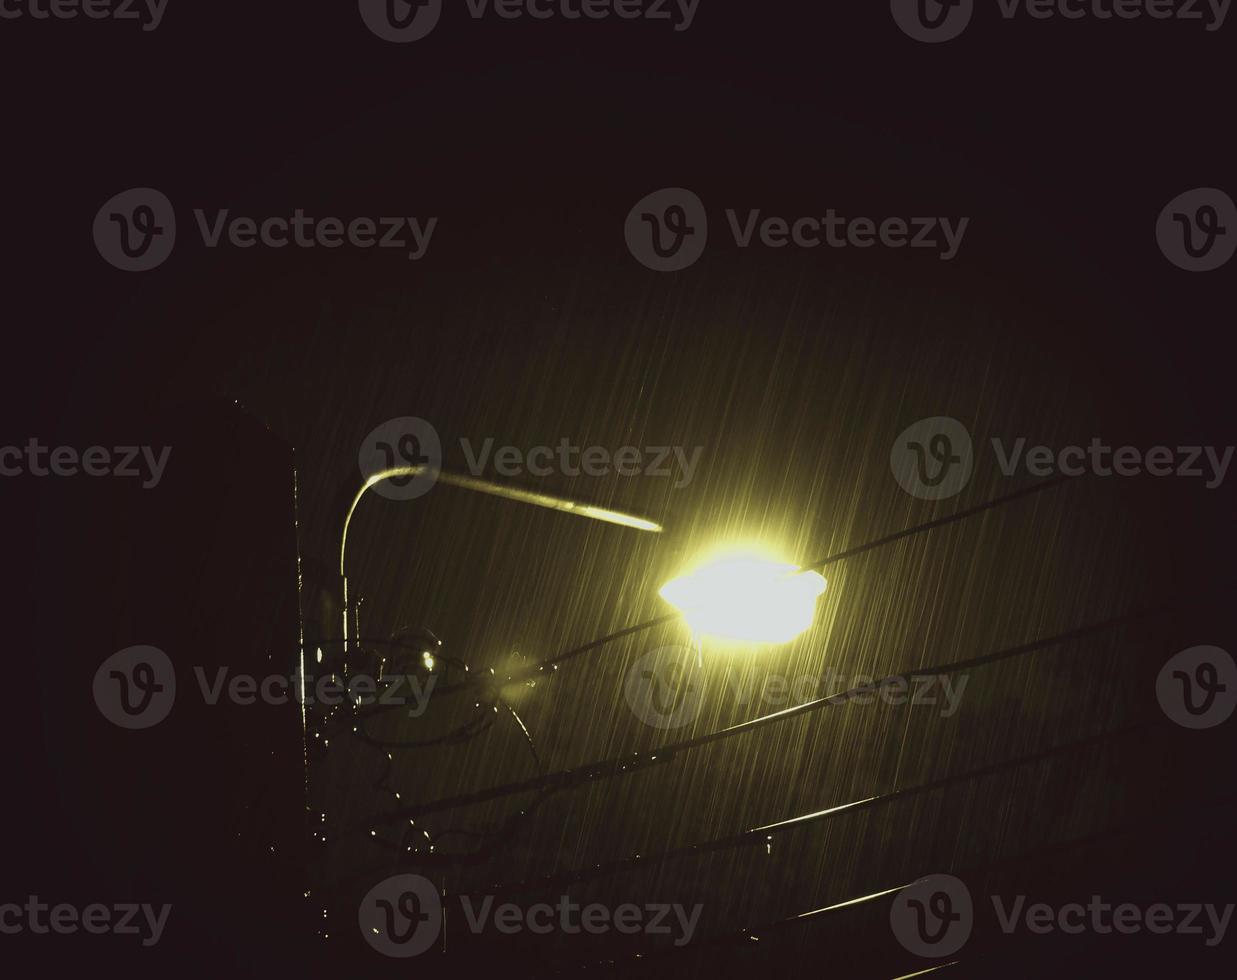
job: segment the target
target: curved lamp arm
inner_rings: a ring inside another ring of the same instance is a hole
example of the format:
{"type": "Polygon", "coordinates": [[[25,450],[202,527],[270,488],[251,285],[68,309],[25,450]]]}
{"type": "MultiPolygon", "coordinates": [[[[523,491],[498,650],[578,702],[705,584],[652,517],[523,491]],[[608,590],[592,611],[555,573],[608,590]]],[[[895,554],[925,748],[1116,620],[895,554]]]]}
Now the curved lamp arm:
{"type": "MultiPolygon", "coordinates": [[[[508,486],[479,478],[436,469],[436,482],[570,514],[647,532],[660,533],[663,529],[660,524],[632,515],[567,499],[508,486]]],[[[349,606],[346,567],[346,554],[348,530],[358,506],[368,491],[381,482],[391,478],[416,477],[435,468],[424,465],[405,465],[382,470],[369,477],[355,494],[345,516],[340,539],[339,571],[343,592],[343,635],[345,652],[348,647],[348,624],[349,606]]]]}

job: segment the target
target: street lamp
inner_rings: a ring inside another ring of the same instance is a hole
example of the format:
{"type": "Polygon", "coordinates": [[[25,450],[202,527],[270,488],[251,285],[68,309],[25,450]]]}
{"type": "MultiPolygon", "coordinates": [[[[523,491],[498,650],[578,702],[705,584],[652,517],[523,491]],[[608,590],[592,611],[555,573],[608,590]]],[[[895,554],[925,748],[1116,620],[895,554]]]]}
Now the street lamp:
{"type": "Polygon", "coordinates": [[[614,510],[528,490],[479,478],[451,472],[424,465],[405,465],[386,468],[369,476],[353,496],[347,508],[340,537],[339,573],[343,600],[343,638],[345,652],[349,646],[349,601],[346,562],[348,531],[354,514],[361,501],[372,488],[389,479],[418,477],[431,473],[435,482],[539,507],[646,532],[659,533],[663,530],[660,524],[646,519],[614,510]]]}
{"type": "Polygon", "coordinates": [[[679,611],[696,636],[755,644],[779,644],[788,642],[812,626],[817,598],[824,592],[827,584],[823,576],[775,558],[763,549],[747,546],[716,550],[692,569],[663,586],[658,594],[679,611]]]}

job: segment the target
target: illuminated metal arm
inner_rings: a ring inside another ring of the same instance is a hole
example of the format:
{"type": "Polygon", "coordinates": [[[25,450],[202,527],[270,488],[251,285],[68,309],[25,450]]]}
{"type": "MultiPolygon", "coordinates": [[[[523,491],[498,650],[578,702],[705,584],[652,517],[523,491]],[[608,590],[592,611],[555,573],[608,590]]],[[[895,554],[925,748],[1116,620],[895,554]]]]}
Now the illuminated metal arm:
{"type": "Polygon", "coordinates": [[[343,635],[345,652],[349,641],[349,602],[346,569],[346,552],[348,531],[354,514],[361,501],[369,490],[386,480],[394,478],[416,477],[434,470],[436,482],[557,511],[647,532],[659,533],[663,530],[661,525],[643,518],[604,508],[549,495],[521,489],[470,476],[448,472],[424,465],[405,465],[382,470],[369,477],[355,494],[345,516],[340,539],[339,572],[343,593],[343,635]]]}

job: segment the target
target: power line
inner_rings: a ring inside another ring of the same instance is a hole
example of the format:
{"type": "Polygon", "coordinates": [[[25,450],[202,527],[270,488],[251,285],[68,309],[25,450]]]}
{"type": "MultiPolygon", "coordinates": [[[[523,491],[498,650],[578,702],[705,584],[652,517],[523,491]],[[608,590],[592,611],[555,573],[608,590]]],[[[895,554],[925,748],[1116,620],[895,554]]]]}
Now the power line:
{"type": "Polygon", "coordinates": [[[1033,753],[995,763],[882,795],[836,805],[824,809],[747,829],[734,834],[655,852],[599,863],[584,869],[494,885],[484,891],[485,895],[497,896],[539,891],[546,888],[555,888],[631,870],[650,864],[661,864],[670,860],[750,846],[763,846],[770,840],[772,833],[826,821],[839,816],[877,807],[1046,760],[1165,724],[1167,719],[1161,718],[1152,721],[1145,721],[1064,743],[1033,753]]]}
{"type": "MultiPolygon", "coordinates": [[[[817,571],[830,565],[865,553],[914,535],[955,523],[1019,499],[1054,488],[1076,478],[1068,476],[1059,476],[1023,488],[949,515],[916,525],[865,543],[846,549],[803,567],[802,571],[817,571]]],[[[511,675],[506,683],[517,682],[533,678],[548,670],[557,670],[560,665],[599,648],[611,642],[644,630],[667,624],[678,618],[678,613],[670,613],[630,626],[545,659],[511,675]]]]}
{"type": "Polygon", "coordinates": [[[393,822],[518,794],[543,790],[560,791],[598,780],[612,778],[671,761],[679,754],[783,721],[846,703],[856,698],[873,694],[890,685],[903,685],[918,677],[943,676],[1018,657],[1067,642],[1098,634],[1141,618],[1159,614],[1165,607],[1152,610],[1136,611],[999,651],[943,665],[907,670],[864,685],[742,722],[732,726],[652,749],[593,762],[533,779],[509,783],[413,806],[402,807],[379,817],[379,822],[393,822]]]}
{"type": "Polygon", "coordinates": [[[1078,837],[1056,842],[987,864],[966,869],[935,868],[916,879],[853,898],[831,903],[826,906],[703,938],[681,947],[670,945],[628,954],[621,960],[612,958],[605,962],[605,966],[638,965],[652,959],[722,945],[745,944],[761,940],[765,934],[795,927],[829,914],[856,907],[896,893],[914,884],[931,873],[947,873],[962,879],[985,875],[1032,861],[1086,847],[1165,823],[1171,823],[1193,813],[1237,803],[1237,794],[1228,793],[1197,801],[1181,809],[1145,810],[1133,819],[1108,826],[1078,837]]]}

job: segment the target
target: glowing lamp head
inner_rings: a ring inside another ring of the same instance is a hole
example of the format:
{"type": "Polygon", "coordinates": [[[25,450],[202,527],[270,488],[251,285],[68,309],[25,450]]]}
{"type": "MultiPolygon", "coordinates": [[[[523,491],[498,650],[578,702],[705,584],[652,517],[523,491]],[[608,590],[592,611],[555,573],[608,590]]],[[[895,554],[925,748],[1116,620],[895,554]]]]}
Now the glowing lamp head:
{"type": "Polygon", "coordinates": [[[732,551],[722,553],[662,587],[659,594],[679,611],[696,635],[757,644],[776,644],[788,642],[812,626],[817,598],[825,591],[827,582],[820,574],[774,559],[755,551],[732,551]]]}

